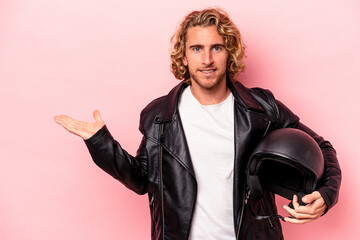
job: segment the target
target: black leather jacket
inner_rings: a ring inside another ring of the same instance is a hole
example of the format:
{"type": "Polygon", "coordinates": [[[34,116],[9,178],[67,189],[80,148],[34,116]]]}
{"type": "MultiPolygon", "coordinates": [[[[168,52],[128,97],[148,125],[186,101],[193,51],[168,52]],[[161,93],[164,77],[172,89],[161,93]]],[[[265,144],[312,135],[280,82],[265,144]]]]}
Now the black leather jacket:
{"type": "MultiPolygon", "coordinates": [[[[153,239],[162,239],[183,240],[188,239],[197,195],[197,184],[186,140],[177,107],[179,97],[187,85],[181,82],[165,96],[159,98],[150,103],[141,113],[140,130],[143,135],[143,139],[135,157],[127,153],[113,138],[105,126],[89,139],[85,141],[95,163],[105,171],[120,181],[127,187],[139,194],[148,193],[152,220],[151,233],[153,239]]],[[[277,212],[273,193],[265,192],[263,200],[257,201],[249,200],[245,206],[246,191],[245,170],[249,156],[254,148],[266,132],[276,129],[290,127],[300,129],[308,133],[315,139],[322,149],[325,160],[325,174],[318,189],[325,201],[329,210],[337,202],[341,179],[341,173],[335,152],[330,143],[299,122],[299,118],[280,102],[276,100],[269,91],[257,88],[249,89],[238,82],[228,82],[228,86],[235,98],[234,111],[235,123],[234,127],[235,135],[234,184],[233,200],[235,239],[283,239],[280,221],[255,220],[248,210],[248,204],[258,215],[269,215],[277,212]]]]}

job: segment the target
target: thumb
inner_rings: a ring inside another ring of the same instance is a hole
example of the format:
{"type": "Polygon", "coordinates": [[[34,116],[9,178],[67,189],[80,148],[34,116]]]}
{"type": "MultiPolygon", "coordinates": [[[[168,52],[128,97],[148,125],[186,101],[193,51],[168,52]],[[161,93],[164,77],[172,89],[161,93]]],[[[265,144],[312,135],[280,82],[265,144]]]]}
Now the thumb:
{"type": "Polygon", "coordinates": [[[96,122],[103,121],[101,117],[100,112],[97,110],[96,109],[93,113],[93,116],[96,122]]]}
{"type": "Polygon", "coordinates": [[[306,195],[302,198],[302,200],[303,202],[307,204],[311,203],[312,202],[318,198],[319,192],[315,191],[310,194],[306,195]]]}

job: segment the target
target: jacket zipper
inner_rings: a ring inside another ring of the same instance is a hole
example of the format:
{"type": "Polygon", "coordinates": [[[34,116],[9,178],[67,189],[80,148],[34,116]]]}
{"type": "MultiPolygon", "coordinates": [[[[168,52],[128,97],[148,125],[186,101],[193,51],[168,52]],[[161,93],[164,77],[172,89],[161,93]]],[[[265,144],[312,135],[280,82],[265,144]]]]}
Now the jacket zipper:
{"type": "Polygon", "coordinates": [[[149,204],[151,208],[152,212],[152,218],[153,222],[155,220],[154,213],[155,215],[154,208],[154,203],[155,197],[153,193],[149,204]]]}
{"type": "Polygon", "coordinates": [[[152,205],[154,201],[154,195],[152,195],[149,205],[152,206],[152,205]]]}
{"type": "Polygon", "coordinates": [[[164,203],[163,186],[163,171],[162,167],[163,163],[163,148],[161,144],[162,144],[161,141],[163,140],[161,140],[163,136],[164,125],[162,122],[161,126],[160,143],[160,175],[161,199],[161,203],[162,221],[162,239],[164,240],[165,238],[164,231],[165,233],[164,214],[164,203]]]}
{"type": "MultiPolygon", "coordinates": [[[[247,192],[247,193],[243,195],[242,207],[240,215],[240,219],[239,221],[237,234],[236,239],[237,240],[239,239],[240,230],[243,218],[245,205],[247,204],[249,197],[249,192],[247,192]]],[[[245,186],[244,184],[244,194],[245,192],[246,184],[245,186]]]]}

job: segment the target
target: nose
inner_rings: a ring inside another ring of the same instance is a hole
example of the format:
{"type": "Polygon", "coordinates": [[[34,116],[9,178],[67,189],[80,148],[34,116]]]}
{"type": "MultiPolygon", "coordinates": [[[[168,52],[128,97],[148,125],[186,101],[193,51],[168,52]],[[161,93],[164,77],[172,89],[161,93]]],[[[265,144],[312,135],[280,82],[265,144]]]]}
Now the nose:
{"type": "Polygon", "coordinates": [[[203,64],[207,66],[211,65],[212,63],[213,65],[213,57],[211,52],[210,49],[206,49],[203,53],[203,64]]]}

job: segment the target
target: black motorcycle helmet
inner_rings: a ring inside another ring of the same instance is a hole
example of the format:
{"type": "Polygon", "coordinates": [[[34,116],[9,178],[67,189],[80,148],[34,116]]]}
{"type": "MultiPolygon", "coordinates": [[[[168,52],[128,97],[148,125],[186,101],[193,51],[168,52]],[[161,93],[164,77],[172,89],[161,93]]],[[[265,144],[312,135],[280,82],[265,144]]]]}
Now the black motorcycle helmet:
{"type": "Polygon", "coordinates": [[[308,194],[314,191],[320,178],[322,177],[324,169],[324,162],[322,153],[320,148],[313,138],[306,133],[300,130],[291,128],[278,129],[268,133],[261,141],[255,149],[250,158],[247,170],[247,182],[250,193],[250,197],[258,200],[262,198],[263,194],[263,188],[288,199],[291,200],[294,195],[303,195],[308,194]]]}

